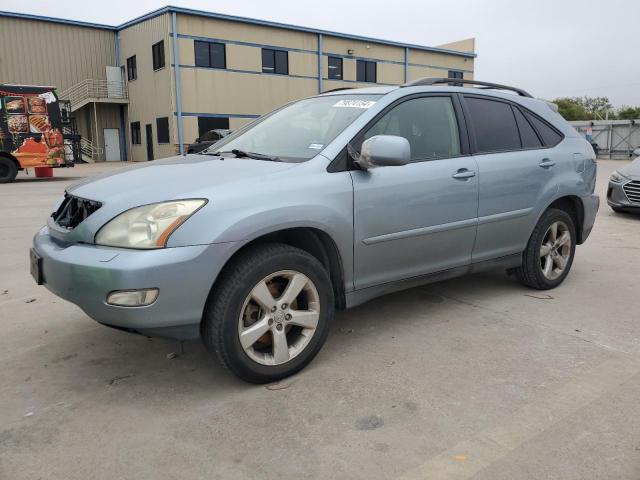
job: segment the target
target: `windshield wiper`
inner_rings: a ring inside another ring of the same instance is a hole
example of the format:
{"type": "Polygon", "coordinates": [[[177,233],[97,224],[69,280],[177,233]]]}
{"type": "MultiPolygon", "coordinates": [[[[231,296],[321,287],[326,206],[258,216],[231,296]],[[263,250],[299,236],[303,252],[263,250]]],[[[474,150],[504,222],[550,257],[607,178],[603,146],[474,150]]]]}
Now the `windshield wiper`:
{"type": "Polygon", "coordinates": [[[247,158],[259,160],[264,160],[278,162],[282,161],[279,157],[275,156],[271,156],[263,154],[252,152],[247,152],[242,150],[234,149],[230,151],[218,151],[214,153],[209,153],[209,155],[222,156],[226,153],[232,153],[237,158],[247,158]]]}

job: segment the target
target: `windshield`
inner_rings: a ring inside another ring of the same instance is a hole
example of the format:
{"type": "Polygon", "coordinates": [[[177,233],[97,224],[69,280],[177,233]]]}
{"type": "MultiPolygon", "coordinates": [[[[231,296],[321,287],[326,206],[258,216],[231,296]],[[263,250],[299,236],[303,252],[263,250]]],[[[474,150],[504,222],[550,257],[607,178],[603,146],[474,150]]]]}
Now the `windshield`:
{"type": "Polygon", "coordinates": [[[315,156],[349,125],[370,107],[374,105],[381,95],[336,95],[310,98],[293,103],[275,112],[236,137],[220,141],[206,153],[229,152],[233,151],[250,152],[277,158],[282,161],[299,162],[307,160],[315,156]]]}

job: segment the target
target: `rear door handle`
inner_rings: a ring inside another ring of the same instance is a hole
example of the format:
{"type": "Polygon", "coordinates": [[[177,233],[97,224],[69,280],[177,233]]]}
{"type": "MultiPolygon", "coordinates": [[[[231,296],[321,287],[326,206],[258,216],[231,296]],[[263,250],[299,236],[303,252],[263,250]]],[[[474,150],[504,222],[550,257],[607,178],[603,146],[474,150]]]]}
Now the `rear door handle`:
{"type": "Polygon", "coordinates": [[[555,164],[555,162],[547,158],[544,158],[539,165],[542,168],[549,168],[554,166],[555,164]]]}
{"type": "Polygon", "coordinates": [[[464,180],[473,177],[475,177],[476,173],[475,171],[471,171],[465,168],[462,169],[460,169],[451,176],[453,177],[451,178],[464,180]]]}

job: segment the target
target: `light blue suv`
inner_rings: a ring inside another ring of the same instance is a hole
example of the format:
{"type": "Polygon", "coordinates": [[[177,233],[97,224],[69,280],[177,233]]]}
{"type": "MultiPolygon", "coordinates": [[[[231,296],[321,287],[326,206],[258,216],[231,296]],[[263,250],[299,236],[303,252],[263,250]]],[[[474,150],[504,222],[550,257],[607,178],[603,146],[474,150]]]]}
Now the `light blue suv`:
{"type": "Polygon", "coordinates": [[[449,85],[461,79],[423,79],[397,87],[345,89],[294,102],[260,118],[199,154],[158,161],[85,181],[68,189],[35,239],[30,259],[34,279],[59,296],[76,304],[99,323],[128,331],[182,339],[199,338],[233,373],[250,382],[270,382],[300,370],[316,355],[326,338],[336,308],[348,308],[393,291],[494,267],[510,270],[527,286],[538,289],[556,288],[569,274],[576,246],[585,241],[593,226],[600,199],[595,195],[596,165],[592,147],[547,104],[519,89],[464,79],[475,88],[449,85]]]}

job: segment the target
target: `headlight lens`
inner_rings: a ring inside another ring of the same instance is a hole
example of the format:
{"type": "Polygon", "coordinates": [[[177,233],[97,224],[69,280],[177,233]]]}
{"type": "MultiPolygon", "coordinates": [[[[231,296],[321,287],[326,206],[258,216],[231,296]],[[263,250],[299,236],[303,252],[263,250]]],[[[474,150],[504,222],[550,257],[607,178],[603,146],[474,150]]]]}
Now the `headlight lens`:
{"type": "Polygon", "coordinates": [[[195,199],[166,202],[137,207],[122,213],[103,226],[94,237],[97,245],[142,249],[151,249],[164,248],[170,235],[185,221],[207,202],[203,199],[195,199]]]}
{"type": "Polygon", "coordinates": [[[611,181],[615,183],[621,183],[629,179],[627,177],[623,175],[619,172],[618,171],[614,171],[610,178],[611,181]]]}

